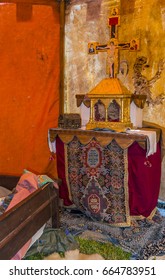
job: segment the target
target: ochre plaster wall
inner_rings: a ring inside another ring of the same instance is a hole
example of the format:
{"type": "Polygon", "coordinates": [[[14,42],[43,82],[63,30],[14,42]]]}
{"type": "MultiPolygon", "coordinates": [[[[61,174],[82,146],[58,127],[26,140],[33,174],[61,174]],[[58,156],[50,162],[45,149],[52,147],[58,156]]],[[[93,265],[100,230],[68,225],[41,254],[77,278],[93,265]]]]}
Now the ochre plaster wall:
{"type": "MultiPolygon", "coordinates": [[[[140,38],[140,49],[138,52],[120,51],[120,62],[125,61],[128,63],[129,69],[128,75],[123,75],[119,72],[118,77],[129,90],[134,91],[133,80],[133,66],[137,56],[146,56],[150,67],[145,70],[142,74],[150,79],[154,76],[158,68],[158,64],[160,60],[165,58],[165,0],[131,0],[127,1],[123,0],[112,0],[78,1],[70,0],[71,4],[67,6],[66,13],[65,42],[65,112],[79,112],[79,108],[77,108],[75,94],[87,94],[99,81],[106,77],[106,53],[100,53],[96,55],[89,55],[87,47],[89,41],[96,41],[100,43],[107,43],[109,39],[109,28],[107,25],[107,20],[110,14],[110,9],[114,6],[120,5],[120,13],[121,15],[120,26],[118,30],[118,37],[119,41],[129,41],[133,38],[140,38]]],[[[155,106],[149,105],[145,105],[143,115],[143,119],[147,121],[152,122],[165,127],[165,100],[163,103],[155,106]]],[[[160,78],[154,84],[151,90],[154,99],[159,94],[165,93],[165,70],[163,70],[160,78]]],[[[165,194],[163,189],[165,189],[165,180],[164,176],[165,168],[165,162],[163,159],[162,166],[161,198],[165,198],[165,194]]]]}

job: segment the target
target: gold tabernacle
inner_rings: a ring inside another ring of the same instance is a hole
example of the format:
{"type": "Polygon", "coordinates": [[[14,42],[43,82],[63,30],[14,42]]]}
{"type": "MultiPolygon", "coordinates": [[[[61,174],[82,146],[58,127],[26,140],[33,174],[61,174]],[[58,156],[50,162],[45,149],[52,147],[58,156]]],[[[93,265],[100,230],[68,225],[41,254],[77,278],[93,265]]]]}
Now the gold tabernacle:
{"type": "Polygon", "coordinates": [[[87,94],[90,100],[90,117],[89,121],[86,126],[88,130],[96,128],[106,128],[111,129],[117,131],[125,131],[128,127],[131,128],[133,126],[130,119],[130,104],[132,100],[132,95],[125,86],[124,87],[118,78],[105,78],[95,87],[87,94]]]}

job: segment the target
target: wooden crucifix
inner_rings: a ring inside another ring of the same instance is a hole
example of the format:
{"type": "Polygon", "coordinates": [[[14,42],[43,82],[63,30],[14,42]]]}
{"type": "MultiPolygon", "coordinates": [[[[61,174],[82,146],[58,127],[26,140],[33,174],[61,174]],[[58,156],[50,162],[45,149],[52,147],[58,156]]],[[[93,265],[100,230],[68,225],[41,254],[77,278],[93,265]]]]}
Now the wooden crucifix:
{"type": "Polygon", "coordinates": [[[108,19],[108,25],[110,29],[110,40],[108,44],[100,44],[97,42],[92,42],[88,43],[88,53],[91,54],[96,54],[99,52],[107,52],[107,71],[106,71],[110,78],[114,78],[117,75],[118,71],[119,57],[118,59],[119,50],[126,50],[135,51],[139,50],[139,39],[135,38],[128,42],[119,42],[117,36],[118,38],[118,27],[120,24],[120,19],[119,10],[117,7],[113,7],[115,8],[112,8],[110,17],[108,19]]]}

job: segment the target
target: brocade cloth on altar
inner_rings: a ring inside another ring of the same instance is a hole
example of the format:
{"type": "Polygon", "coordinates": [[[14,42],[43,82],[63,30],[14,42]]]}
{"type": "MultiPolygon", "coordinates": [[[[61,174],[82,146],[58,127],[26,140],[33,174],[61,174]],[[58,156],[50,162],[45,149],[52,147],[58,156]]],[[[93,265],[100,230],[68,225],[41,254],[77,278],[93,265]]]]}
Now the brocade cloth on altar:
{"type": "Polygon", "coordinates": [[[125,226],[130,222],[129,218],[128,193],[127,150],[122,150],[114,140],[105,147],[102,147],[94,137],[87,145],[82,145],[78,138],[75,136],[69,144],[65,146],[65,164],[67,183],[71,200],[76,206],[79,209],[88,216],[99,220],[108,222],[110,224],[121,225],[125,226]]]}
{"type": "Polygon", "coordinates": [[[55,138],[56,142],[57,168],[58,175],[62,182],[60,189],[60,198],[62,198],[66,206],[74,203],[78,209],[93,219],[101,221],[116,226],[129,226],[131,222],[131,218],[142,218],[152,216],[156,207],[157,203],[160,185],[161,166],[160,153],[160,146],[158,142],[157,147],[157,152],[146,159],[146,150],[137,143],[136,139],[128,138],[128,140],[123,138],[118,139],[107,133],[107,138],[95,132],[95,136],[85,131],[82,133],[77,132],[71,136],[67,130],[62,136],[58,130],[55,138]]]}

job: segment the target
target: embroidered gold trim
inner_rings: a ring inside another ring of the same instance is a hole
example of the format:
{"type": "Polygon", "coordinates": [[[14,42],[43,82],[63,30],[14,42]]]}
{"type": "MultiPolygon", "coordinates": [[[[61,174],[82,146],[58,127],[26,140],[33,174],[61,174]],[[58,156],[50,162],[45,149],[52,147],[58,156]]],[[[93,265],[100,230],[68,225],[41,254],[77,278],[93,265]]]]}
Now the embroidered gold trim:
{"type": "Polygon", "coordinates": [[[131,220],[139,220],[148,219],[152,219],[154,216],[156,212],[157,208],[156,206],[152,211],[148,217],[144,217],[143,215],[135,216],[131,216],[131,220]]]}

